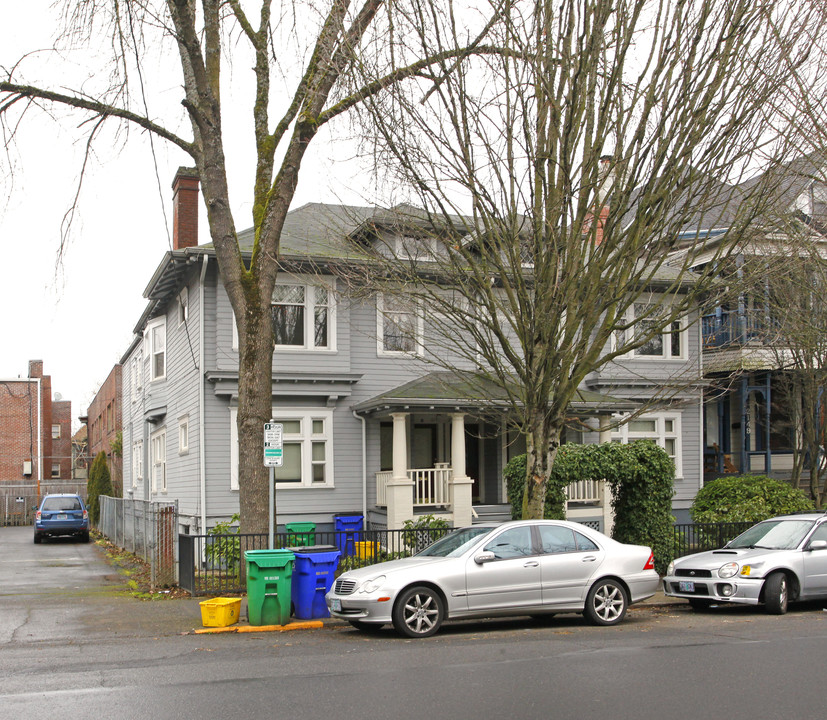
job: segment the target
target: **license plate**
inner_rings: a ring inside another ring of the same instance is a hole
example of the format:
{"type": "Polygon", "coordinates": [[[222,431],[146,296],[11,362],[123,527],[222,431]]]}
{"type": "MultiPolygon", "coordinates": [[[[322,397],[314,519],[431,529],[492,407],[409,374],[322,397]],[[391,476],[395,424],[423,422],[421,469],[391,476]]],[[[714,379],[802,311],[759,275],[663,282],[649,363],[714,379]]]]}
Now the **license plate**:
{"type": "Polygon", "coordinates": [[[55,517],[57,517],[57,520],[66,520],[68,519],[68,515],[66,514],[59,514],[55,517]]]}
{"type": "Polygon", "coordinates": [[[679,581],[679,591],[683,592],[694,593],[695,591],[695,585],[694,581],[679,581]]]}
{"type": "Polygon", "coordinates": [[[331,599],[331,607],[330,609],[334,611],[341,611],[342,607],[341,604],[341,600],[337,599],[331,599]]]}

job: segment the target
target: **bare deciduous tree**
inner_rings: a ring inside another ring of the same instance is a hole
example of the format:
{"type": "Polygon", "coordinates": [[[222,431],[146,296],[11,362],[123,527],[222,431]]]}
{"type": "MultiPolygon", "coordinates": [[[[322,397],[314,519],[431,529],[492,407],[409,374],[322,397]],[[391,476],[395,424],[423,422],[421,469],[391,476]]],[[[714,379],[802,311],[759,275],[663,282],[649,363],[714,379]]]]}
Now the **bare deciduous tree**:
{"type": "MultiPolygon", "coordinates": [[[[591,0],[503,2],[504,20],[490,29],[491,37],[509,51],[460,66],[448,58],[426,85],[400,87],[363,105],[372,151],[403,198],[426,210],[400,221],[410,234],[432,235],[432,252],[383,264],[386,280],[428,308],[428,324],[441,323],[450,342],[431,358],[446,368],[468,370],[509,398],[527,439],[528,463],[523,517],[542,517],[548,479],[569,407],[586,377],[625,354],[660,341],[686,323],[715,276],[717,262],[750,234],[774,192],[764,182],[740,183],[751,171],[772,166],[789,147],[782,141],[795,127],[776,109],[793,79],[801,80],[804,93],[809,45],[799,39],[822,32],[821,10],[807,3],[766,0],[623,0],[613,3],[591,0]],[[711,229],[725,228],[728,238],[693,272],[711,229]]],[[[457,17],[424,11],[410,18],[409,55],[429,56],[457,43],[463,32],[457,17]]]]}
{"type": "MultiPolygon", "coordinates": [[[[30,83],[22,80],[29,58],[6,70],[0,85],[0,107],[6,144],[14,140],[15,129],[35,107],[48,110],[56,105],[76,109],[89,131],[90,145],[105,122],[120,122],[135,126],[182,149],[198,169],[220,275],[235,314],[240,341],[238,410],[240,514],[246,532],[266,531],[268,520],[267,470],[262,465],[262,427],[271,415],[273,339],[271,301],[278,266],[280,233],[299,180],[299,172],[307,149],[325,125],[356,105],[410,79],[441,78],[448,67],[459,67],[470,54],[495,51],[483,43],[490,21],[474,22],[473,42],[442,46],[434,56],[418,55],[399,61],[395,47],[419,13],[445,14],[451,4],[418,0],[308,0],[303,3],[235,0],[73,0],[64,4],[67,49],[79,49],[82,63],[93,63],[102,46],[109,50],[109,65],[88,66],[90,79],[71,90],[62,89],[61,63],[50,64],[59,74],[30,83]],[[255,174],[245,191],[251,199],[255,242],[250,261],[245,261],[238,243],[237,220],[232,211],[226,159],[228,118],[230,113],[248,113],[255,146],[255,174]],[[179,59],[166,69],[182,76],[183,108],[159,119],[147,109],[148,58],[166,60],[171,44],[179,59]],[[248,107],[227,106],[221,101],[229,63],[242,67],[252,64],[252,98],[248,107]],[[189,135],[178,130],[189,123],[189,135]]],[[[498,11],[496,2],[488,10],[495,20],[498,11]]]]}

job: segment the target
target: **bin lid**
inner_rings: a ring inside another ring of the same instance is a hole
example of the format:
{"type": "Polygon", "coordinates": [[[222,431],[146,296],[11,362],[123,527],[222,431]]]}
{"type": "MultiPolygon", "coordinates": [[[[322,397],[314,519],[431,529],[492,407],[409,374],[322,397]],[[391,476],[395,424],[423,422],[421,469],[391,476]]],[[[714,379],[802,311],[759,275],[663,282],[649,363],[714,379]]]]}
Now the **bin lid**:
{"type": "Polygon", "coordinates": [[[333,545],[311,545],[313,546],[299,547],[291,547],[288,549],[296,555],[318,553],[337,552],[339,551],[337,547],[333,545]]]}
{"type": "Polygon", "coordinates": [[[351,517],[362,519],[365,517],[360,511],[354,511],[350,512],[335,513],[333,516],[334,518],[351,517]]]}
{"type": "Polygon", "coordinates": [[[283,567],[292,562],[295,558],[294,553],[289,550],[281,549],[262,549],[260,550],[251,550],[245,551],[245,559],[249,562],[254,563],[260,567],[283,567]]]}

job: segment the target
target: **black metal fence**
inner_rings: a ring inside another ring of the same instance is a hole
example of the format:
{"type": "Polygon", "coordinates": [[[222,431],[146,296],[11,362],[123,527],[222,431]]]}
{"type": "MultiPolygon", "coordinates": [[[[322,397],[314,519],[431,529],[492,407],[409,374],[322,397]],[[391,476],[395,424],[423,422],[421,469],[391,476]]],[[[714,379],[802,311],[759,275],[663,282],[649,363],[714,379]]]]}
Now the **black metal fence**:
{"type": "MultiPolygon", "coordinates": [[[[245,591],[243,551],[268,548],[268,534],[179,535],[179,586],[194,595],[240,593],[245,591]]],[[[339,572],[388,560],[412,555],[446,534],[450,530],[437,528],[403,530],[361,530],[293,532],[279,533],[274,536],[274,548],[333,547],[341,552],[338,566],[339,572]]]]}
{"type": "MultiPolygon", "coordinates": [[[[179,535],[179,586],[194,595],[240,593],[245,591],[245,569],[242,560],[244,550],[266,549],[268,545],[268,534],[226,534],[222,535],[179,535]]],[[[316,531],[279,533],[274,536],[274,548],[279,549],[313,546],[335,547],[341,551],[338,568],[339,572],[388,560],[412,555],[450,531],[445,529],[425,528],[406,530],[316,531]]],[[[674,558],[705,550],[719,548],[755,523],[674,524],[674,558]]]]}
{"type": "Polygon", "coordinates": [[[728,523],[674,524],[674,541],[673,556],[676,558],[697,552],[719,548],[755,524],[754,522],[734,522],[728,523]]]}

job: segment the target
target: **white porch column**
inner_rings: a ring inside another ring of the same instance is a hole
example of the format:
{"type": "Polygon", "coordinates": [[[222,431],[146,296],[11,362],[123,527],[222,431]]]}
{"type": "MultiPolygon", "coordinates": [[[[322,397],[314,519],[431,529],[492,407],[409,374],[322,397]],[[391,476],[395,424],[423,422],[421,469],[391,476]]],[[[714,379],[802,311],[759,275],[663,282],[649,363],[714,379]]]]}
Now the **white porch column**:
{"type": "Polygon", "coordinates": [[[451,415],[452,421],[452,446],[451,451],[452,475],[450,483],[451,491],[451,504],[454,527],[464,527],[472,524],[472,490],[473,480],[466,475],[465,435],[464,414],[456,413],[451,415]]]}
{"type": "MultiPolygon", "coordinates": [[[[611,537],[613,527],[613,512],[611,502],[611,490],[607,482],[604,479],[601,484],[601,508],[603,523],[603,533],[611,537]]],[[[611,417],[606,415],[601,415],[599,419],[600,423],[599,432],[599,444],[611,442],[611,417]]]]}
{"type": "Polygon", "coordinates": [[[387,523],[388,529],[401,529],[405,521],[413,518],[413,481],[408,477],[407,468],[407,413],[393,413],[393,466],[392,471],[393,475],[387,485],[386,499],[387,503],[387,523]]]}

